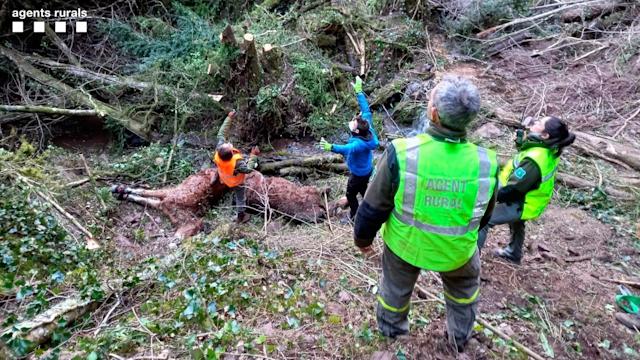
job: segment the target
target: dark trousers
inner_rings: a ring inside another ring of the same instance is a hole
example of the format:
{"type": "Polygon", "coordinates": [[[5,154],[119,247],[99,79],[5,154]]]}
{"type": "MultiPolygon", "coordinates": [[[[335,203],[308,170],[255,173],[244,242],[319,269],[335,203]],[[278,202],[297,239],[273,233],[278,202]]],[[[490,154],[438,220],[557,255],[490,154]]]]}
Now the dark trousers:
{"type": "MultiPolygon", "coordinates": [[[[410,306],[410,298],[421,269],[406,262],[396,255],[385,245],[382,262],[382,276],[377,308],[377,319],[380,332],[385,336],[394,337],[408,333],[409,329],[408,315],[410,306]]],[[[480,260],[479,253],[477,250],[465,265],[456,270],[440,273],[441,278],[443,283],[446,307],[446,318],[449,341],[459,348],[463,347],[471,336],[473,326],[477,312],[477,306],[480,282],[480,260]]]]}
{"type": "Polygon", "coordinates": [[[355,216],[359,206],[359,202],[357,196],[359,193],[363,198],[367,189],[371,173],[367,174],[369,175],[363,176],[359,176],[351,174],[348,180],[347,186],[346,195],[350,209],[350,219],[353,220],[355,216]]]}
{"type": "Polygon", "coordinates": [[[234,192],[234,201],[236,208],[236,210],[238,214],[243,213],[246,211],[246,189],[244,184],[242,184],[232,188],[234,192]]]}
{"type": "Polygon", "coordinates": [[[522,210],[522,204],[516,203],[511,204],[497,203],[495,207],[489,222],[484,228],[480,229],[478,237],[478,248],[481,250],[485,243],[490,228],[496,225],[504,224],[508,224],[510,228],[511,240],[509,244],[505,249],[506,255],[514,260],[519,261],[522,257],[522,252],[525,236],[525,221],[521,220],[522,210]]]}

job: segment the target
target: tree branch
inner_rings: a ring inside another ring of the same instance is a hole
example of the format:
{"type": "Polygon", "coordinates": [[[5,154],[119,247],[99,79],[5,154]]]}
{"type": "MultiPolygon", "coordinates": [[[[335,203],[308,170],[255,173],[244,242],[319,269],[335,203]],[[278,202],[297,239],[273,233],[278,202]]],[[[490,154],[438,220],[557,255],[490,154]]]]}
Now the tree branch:
{"type": "Polygon", "coordinates": [[[37,113],[52,114],[60,115],[79,116],[97,116],[98,114],[97,110],[79,109],[70,109],[51,107],[46,106],[28,105],[0,105],[0,111],[9,112],[37,113]]]}
{"type": "MultiPolygon", "coordinates": [[[[164,85],[141,81],[127,77],[98,73],[79,66],[61,63],[37,56],[24,56],[25,60],[47,66],[51,68],[65,71],[69,74],[77,77],[96,81],[107,84],[127,87],[143,91],[143,90],[152,89],[169,94],[175,97],[183,95],[180,90],[164,85]]],[[[216,102],[220,101],[221,97],[193,92],[187,95],[197,98],[210,98],[216,102]]]]}
{"type": "Polygon", "coordinates": [[[80,62],[77,57],[76,57],[62,40],[53,30],[49,25],[49,24],[45,22],[45,30],[46,34],[62,52],[66,55],[70,62],[80,67],[80,62]]]}
{"type": "Polygon", "coordinates": [[[149,134],[148,125],[143,121],[132,119],[125,115],[122,110],[113,107],[92,97],[81,89],[75,89],[45,73],[37,69],[26,61],[22,55],[15,51],[6,47],[0,46],[0,55],[7,57],[18,67],[19,71],[25,74],[44,85],[50,87],[59,91],[74,102],[93,108],[97,112],[98,116],[103,117],[107,116],[117,121],[122,125],[137,135],[145,139],[149,139],[149,134]]]}

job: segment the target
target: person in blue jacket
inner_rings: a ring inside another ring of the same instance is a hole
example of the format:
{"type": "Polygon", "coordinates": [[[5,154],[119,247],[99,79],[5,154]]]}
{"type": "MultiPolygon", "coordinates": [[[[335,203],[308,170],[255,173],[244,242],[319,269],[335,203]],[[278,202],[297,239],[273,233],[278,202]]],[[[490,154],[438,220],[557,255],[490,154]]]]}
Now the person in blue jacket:
{"type": "Polygon", "coordinates": [[[352,119],[348,124],[351,134],[347,144],[341,145],[328,143],[323,137],[318,145],[323,150],[341,154],[345,157],[348,168],[350,172],[350,176],[347,184],[346,195],[350,209],[350,214],[349,218],[353,221],[359,206],[357,195],[360,194],[363,198],[367,189],[368,183],[373,171],[373,151],[379,146],[379,141],[375,130],[373,124],[371,111],[365,95],[362,90],[362,79],[356,76],[356,81],[352,85],[356,94],[361,112],[352,119]]]}

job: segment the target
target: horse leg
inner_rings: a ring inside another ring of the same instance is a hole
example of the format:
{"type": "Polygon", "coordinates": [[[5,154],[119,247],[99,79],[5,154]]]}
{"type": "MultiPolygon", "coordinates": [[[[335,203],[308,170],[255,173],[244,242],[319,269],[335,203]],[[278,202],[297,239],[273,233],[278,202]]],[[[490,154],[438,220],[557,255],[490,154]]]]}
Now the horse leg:
{"type": "Polygon", "coordinates": [[[126,200],[145,206],[149,206],[153,208],[159,208],[160,204],[161,204],[161,200],[152,198],[148,198],[132,194],[124,194],[123,199],[126,200]]]}
{"type": "Polygon", "coordinates": [[[126,195],[131,194],[140,196],[145,197],[149,197],[156,198],[162,200],[170,194],[176,190],[173,188],[168,188],[156,190],[150,190],[133,188],[127,187],[123,185],[114,185],[110,188],[112,193],[119,198],[124,199],[126,195]]]}
{"type": "Polygon", "coordinates": [[[175,188],[166,188],[162,189],[153,190],[139,189],[130,189],[130,193],[132,194],[139,195],[145,197],[150,197],[157,198],[161,200],[165,198],[170,195],[170,194],[175,192],[175,188]]]}

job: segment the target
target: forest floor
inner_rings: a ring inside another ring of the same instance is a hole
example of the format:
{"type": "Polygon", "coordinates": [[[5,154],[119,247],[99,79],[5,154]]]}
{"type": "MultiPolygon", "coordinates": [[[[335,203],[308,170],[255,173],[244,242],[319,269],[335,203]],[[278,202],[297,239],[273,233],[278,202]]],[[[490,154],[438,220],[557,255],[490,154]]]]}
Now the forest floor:
{"type": "MultiPolygon", "coordinates": [[[[265,223],[258,213],[248,225],[240,227],[230,224],[233,215],[228,198],[206,216],[206,231],[233,240],[254,239],[258,247],[283,255],[268,269],[254,269],[262,277],[252,285],[273,286],[269,291],[253,293],[250,299],[257,303],[247,307],[242,314],[226,315],[250,331],[254,342],[251,352],[271,358],[376,358],[443,359],[456,357],[444,339],[444,307],[432,299],[415,296],[412,302],[412,335],[392,342],[376,335],[375,310],[375,293],[380,270],[381,240],[376,240],[377,256],[364,260],[353,245],[351,225],[340,223],[339,216],[320,224],[290,224],[286,218],[265,223]]],[[[545,357],[566,358],[633,358],[637,356],[638,336],[615,321],[617,284],[613,280],[636,276],[639,267],[637,240],[617,230],[621,227],[634,227],[630,222],[617,223],[605,217],[606,223],[597,218],[599,212],[574,203],[566,196],[556,196],[542,218],[528,225],[525,257],[519,267],[491,256],[491,249],[509,243],[508,227],[502,226],[492,230],[482,257],[482,288],[480,306],[481,316],[512,337],[545,357]]],[[[177,250],[172,244],[172,227],[158,211],[122,202],[109,213],[109,242],[103,245],[112,260],[109,266],[131,267],[150,257],[160,258],[177,250]]],[[[160,323],[169,314],[155,313],[163,305],[155,304],[181,294],[157,286],[129,296],[120,316],[111,315],[104,333],[119,328],[144,328],[137,316],[152,324],[160,323]],[[121,314],[137,306],[139,310],[135,317],[121,314]]],[[[491,101],[515,97],[518,82],[494,73],[485,76],[483,64],[471,63],[453,63],[448,71],[472,77],[483,90],[484,99],[491,101]],[[506,88],[507,82],[509,91],[489,92],[506,88]]],[[[462,358],[520,358],[525,356],[513,346],[481,326],[477,326],[474,341],[462,358]]],[[[159,331],[152,342],[141,343],[130,349],[128,356],[164,356],[180,358],[186,356],[183,344],[175,344],[170,336],[159,331]]],[[[80,165],[68,163],[73,151],[83,150],[91,163],[109,160],[98,138],[99,147],[89,140],[72,151],[59,159],[58,168],[76,168],[76,174],[67,172],[65,181],[70,182],[86,175],[80,165]]],[[[317,186],[331,185],[330,200],[340,198],[346,185],[346,177],[333,175],[327,178],[307,181],[317,186]]],[[[64,206],[77,209],[81,202],[98,206],[84,189],[78,187],[64,206]]],[[[418,285],[438,293],[442,283],[435,273],[423,272],[418,285]]],[[[224,352],[227,358],[242,358],[247,348],[247,340],[234,341],[224,352]]],[[[274,146],[307,153],[315,151],[307,144],[281,140],[274,146]]],[[[95,323],[101,323],[117,300],[111,299],[92,315],[95,323]]],[[[73,349],[75,343],[95,330],[91,328],[77,332],[66,346],[73,349]]],[[[502,139],[492,140],[504,144],[510,141],[510,131],[500,127],[502,139]]],[[[195,340],[196,344],[211,334],[204,332],[195,340]]],[[[79,353],[72,351],[62,355],[70,358],[79,353]]],[[[226,247],[225,251],[240,251],[226,247]]]]}

